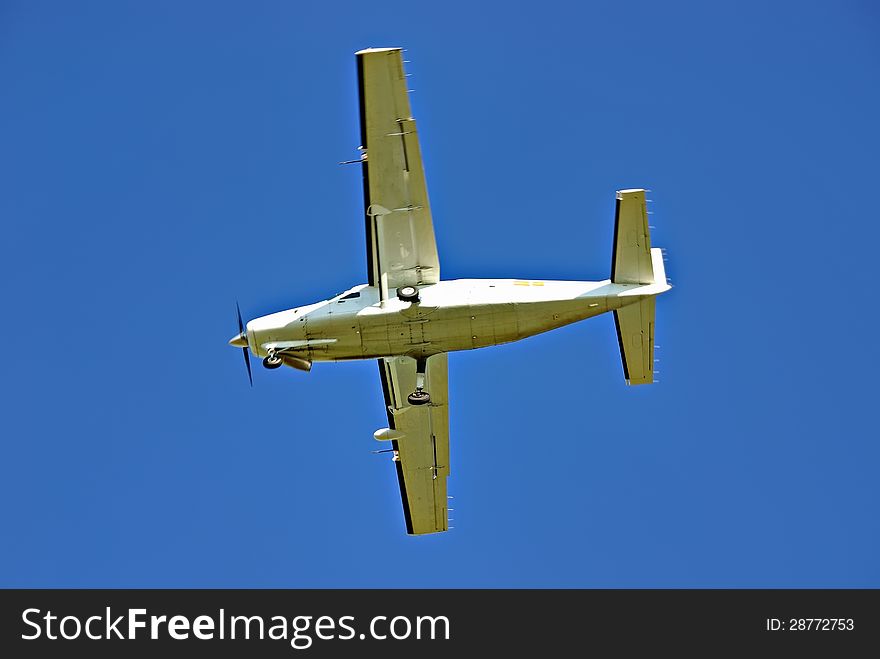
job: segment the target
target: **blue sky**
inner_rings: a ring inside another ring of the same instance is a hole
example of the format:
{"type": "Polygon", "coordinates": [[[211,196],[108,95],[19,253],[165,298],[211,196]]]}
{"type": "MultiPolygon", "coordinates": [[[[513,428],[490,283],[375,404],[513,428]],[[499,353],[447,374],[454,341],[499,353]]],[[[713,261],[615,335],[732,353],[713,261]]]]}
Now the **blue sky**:
{"type": "Polygon", "coordinates": [[[7,2],[0,5],[0,190],[3,374],[0,380],[0,586],[567,587],[880,586],[877,293],[880,14],[871,2],[602,3],[414,3],[174,2],[7,2]],[[248,318],[318,300],[366,280],[360,172],[336,163],[356,156],[358,137],[354,52],[366,46],[406,46],[444,277],[607,278],[616,188],[652,188],[654,245],[667,247],[673,290],[657,302],[660,385],[626,388],[611,317],[602,317],[508,346],[450,356],[453,531],[434,537],[406,538],[394,469],[386,456],[373,456],[372,430],[385,425],[376,364],[317,365],[311,373],[257,370],[250,390],[239,353],[229,349],[236,298],[248,318]]]}

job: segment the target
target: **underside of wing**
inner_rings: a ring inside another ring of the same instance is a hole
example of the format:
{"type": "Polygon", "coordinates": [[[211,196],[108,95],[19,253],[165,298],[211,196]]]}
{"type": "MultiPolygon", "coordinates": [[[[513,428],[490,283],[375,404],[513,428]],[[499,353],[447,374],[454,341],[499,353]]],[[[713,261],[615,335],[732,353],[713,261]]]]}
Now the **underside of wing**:
{"type": "Polygon", "coordinates": [[[379,359],[379,366],[388,414],[389,427],[403,433],[403,437],[393,441],[393,448],[396,452],[396,467],[403,505],[407,533],[416,535],[440,532],[448,529],[447,478],[449,474],[449,442],[447,397],[448,393],[447,354],[441,354],[428,358],[425,388],[431,395],[431,404],[411,407],[406,400],[408,394],[416,389],[416,360],[406,357],[379,359]]]}
{"type": "Polygon", "coordinates": [[[396,48],[362,50],[357,53],[366,232],[369,285],[380,287],[381,300],[387,299],[396,287],[437,283],[440,278],[439,263],[416,124],[411,112],[401,50],[396,48]]]}

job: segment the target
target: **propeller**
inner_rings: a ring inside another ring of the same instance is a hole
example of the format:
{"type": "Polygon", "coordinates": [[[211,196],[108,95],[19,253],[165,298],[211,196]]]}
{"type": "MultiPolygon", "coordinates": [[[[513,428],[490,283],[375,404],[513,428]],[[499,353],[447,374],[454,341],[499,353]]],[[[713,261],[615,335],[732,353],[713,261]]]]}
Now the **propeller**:
{"type": "Polygon", "coordinates": [[[236,302],[237,316],[238,321],[239,333],[229,341],[229,344],[238,347],[242,348],[245,363],[249,379],[250,385],[253,386],[253,380],[248,347],[247,334],[242,319],[238,302],[236,302]]]}

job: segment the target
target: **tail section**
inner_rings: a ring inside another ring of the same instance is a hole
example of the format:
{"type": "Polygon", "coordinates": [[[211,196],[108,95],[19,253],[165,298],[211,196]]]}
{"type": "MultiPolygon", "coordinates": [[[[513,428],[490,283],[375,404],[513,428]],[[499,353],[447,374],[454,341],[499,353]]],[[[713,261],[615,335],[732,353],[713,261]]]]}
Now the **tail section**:
{"type": "Polygon", "coordinates": [[[644,189],[618,190],[617,197],[611,279],[612,283],[633,286],[619,296],[625,299],[624,305],[614,311],[614,315],[625,378],[630,385],[654,383],[654,371],[655,296],[669,289],[661,249],[651,247],[644,189]]]}
{"type": "Polygon", "coordinates": [[[645,190],[639,189],[619,190],[617,194],[611,276],[612,283],[648,285],[654,282],[649,229],[645,195],[645,190]]]}
{"type": "Polygon", "coordinates": [[[614,311],[614,315],[625,379],[629,385],[646,384],[653,383],[655,307],[655,298],[650,296],[641,299],[638,303],[630,304],[614,311]]]}

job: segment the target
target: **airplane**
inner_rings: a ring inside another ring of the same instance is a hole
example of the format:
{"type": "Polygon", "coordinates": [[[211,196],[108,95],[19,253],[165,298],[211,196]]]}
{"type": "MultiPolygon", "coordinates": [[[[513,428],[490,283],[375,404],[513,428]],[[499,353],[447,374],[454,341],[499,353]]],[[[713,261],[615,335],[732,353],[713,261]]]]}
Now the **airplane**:
{"type": "Polygon", "coordinates": [[[449,529],[447,481],[450,472],[448,406],[448,353],[509,343],[611,311],[614,317],[625,380],[630,386],[654,382],[655,297],[671,288],[666,278],[662,250],[651,247],[645,189],[624,189],[617,192],[610,278],[602,281],[560,281],[517,279],[472,279],[442,280],[416,124],[411,112],[401,48],[370,48],[356,52],[360,118],[360,158],[363,180],[367,281],[324,301],[255,318],[244,325],[238,310],[239,332],[228,343],[242,349],[251,386],[253,382],[249,354],[257,355],[268,370],[284,366],[308,372],[314,362],[377,360],[389,426],[376,431],[373,437],[392,446],[374,453],[392,453],[401,494],[407,535],[440,533],[449,529]]]}

